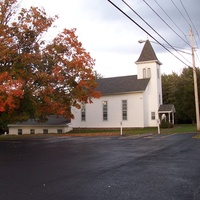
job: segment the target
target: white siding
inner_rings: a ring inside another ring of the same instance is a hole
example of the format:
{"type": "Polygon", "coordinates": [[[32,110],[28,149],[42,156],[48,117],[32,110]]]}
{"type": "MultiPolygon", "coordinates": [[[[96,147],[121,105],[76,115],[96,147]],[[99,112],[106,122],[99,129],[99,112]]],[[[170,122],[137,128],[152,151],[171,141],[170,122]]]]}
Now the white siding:
{"type": "Polygon", "coordinates": [[[133,93],[131,94],[111,95],[107,96],[103,96],[99,99],[93,99],[93,103],[91,104],[86,104],[86,119],[85,121],[81,121],[81,111],[80,109],[72,108],[72,113],[74,114],[74,118],[71,123],[73,128],[108,128],[119,127],[120,125],[121,120],[123,124],[123,127],[144,127],[144,120],[143,99],[143,93],[133,93]],[[128,119],[123,121],[122,118],[122,100],[127,100],[128,109],[127,107],[127,109],[128,119]],[[102,102],[107,100],[108,104],[108,119],[107,121],[103,121],[103,111],[102,102]]]}

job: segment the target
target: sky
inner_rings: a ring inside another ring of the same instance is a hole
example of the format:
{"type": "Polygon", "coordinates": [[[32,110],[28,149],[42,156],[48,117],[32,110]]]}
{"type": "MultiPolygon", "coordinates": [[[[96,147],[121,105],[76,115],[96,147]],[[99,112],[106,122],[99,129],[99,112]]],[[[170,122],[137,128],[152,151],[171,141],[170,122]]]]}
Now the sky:
{"type": "Polygon", "coordinates": [[[65,28],[69,29],[76,28],[76,34],[86,51],[90,53],[92,58],[96,59],[94,69],[104,77],[108,77],[132,75],[137,74],[135,61],[138,59],[144,44],[137,43],[141,40],[149,39],[159,60],[162,64],[161,69],[161,74],[170,74],[174,72],[180,74],[183,68],[188,65],[192,67],[192,61],[189,31],[191,26],[194,35],[195,57],[195,65],[200,68],[200,53],[199,49],[200,45],[200,14],[199,10],[200,6],[200,0],[128,0],[124,1],[130,6],[130,8],[121,0],[111,0],[115,4],[133,20],[132,21],[122,13],[107,0],[58,0],[54,1],[44,0],[21,0],[21,5],[26,8],[33,6],[45,9],[48,16],[58,15],[59,19],[55,22],[56,28],[48,32],[47,38],[52,38],[65,28]],[[155,39],[162,44],[166,44],[171,46],[168,51],[160,45],[155,43],[155,39]],[[182,51],[187,52],[187,54],[172,50],[177,47],[182,51]],[[136,26],[135,21],[140,27],[136,26]]]}

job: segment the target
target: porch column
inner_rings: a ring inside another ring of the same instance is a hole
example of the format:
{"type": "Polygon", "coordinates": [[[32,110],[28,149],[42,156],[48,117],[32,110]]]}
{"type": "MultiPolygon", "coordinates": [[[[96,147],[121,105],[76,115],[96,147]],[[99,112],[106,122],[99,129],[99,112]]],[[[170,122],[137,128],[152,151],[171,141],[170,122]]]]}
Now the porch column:
{"type": "Polygon", "coordinates": [[[174,112],[172,112],[172,122],[174,125],[174,112]]]}
{"type": "Polygon", "coordinates": [[[169,123],[171,123],[171,117],[170,112],[168,113],[169,119],[169,123]]]}

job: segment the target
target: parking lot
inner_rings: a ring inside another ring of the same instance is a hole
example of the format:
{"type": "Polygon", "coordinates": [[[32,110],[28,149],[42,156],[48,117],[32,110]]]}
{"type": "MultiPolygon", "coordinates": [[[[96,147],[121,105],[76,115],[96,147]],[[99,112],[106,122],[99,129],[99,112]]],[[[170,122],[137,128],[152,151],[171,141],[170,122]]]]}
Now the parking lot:
{"type": "Polygon", "coordinates": [[[133,200],[162,200],[176,199],[179,200],[200,199],[200,140],[192,137],[196,134],[170,134],[130,136],[83,137],[60,137],[28,138],[20,140],[9,140],[0,141],[0,200],[42,200],[46,199],[51,200],[64,200],[68,199],[87,200],[124,200],[128,199],[133,200]]]}

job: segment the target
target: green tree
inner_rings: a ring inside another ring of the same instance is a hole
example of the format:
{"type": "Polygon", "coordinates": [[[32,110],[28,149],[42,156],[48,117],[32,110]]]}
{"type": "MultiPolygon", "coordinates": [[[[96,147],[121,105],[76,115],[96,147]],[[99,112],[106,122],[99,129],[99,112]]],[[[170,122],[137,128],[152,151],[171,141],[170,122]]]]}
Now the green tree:
{"type": "Polygon", "coordinates": [[[60,33],[50,42],[45,41],[44,35],[53,24],[58,17],[47,17],[45,10],[34,7],[27,9],[22,9],[18,12],[18,0],[5,0],[0,2],[0,81],[2,86],[0,88],[0,125],[1,127],[8,123],[30,118],[36,118],[45,119],[46,115],[53,114],[62,115],[68,118],[72,117],[70,109],[72,106],[80,108],[80,102],[92,102],[92,98],[98,98],[101,94],[95,91],[96,85],[93,69],[95,62],[90,56],[90,54],[83,48],[81,43],[75,33],[76,29],[65,29],[60,33]]]}
{"type": "MultiPolygon", "coordinates": [[[[163,98],[163,103],[166,104],[174,104],[176,109],[176,119],[177,123],[195,123],[196,119],[195,105],[194,94],[194,87],[193,72],[193,68],[188,67],[183,69],[181,74],[179,75],[175,73],[168,75],[162,75],[163,98]]],[[[198,68],[196,69],[198,80],[200,80],[200,71],[198,68]]],[[[199,86],[198,88],[200,89],[200,84],[198,84],[199,86]]]]}
{"type": "Polygon", "coordinates": [[[182,120],[187,121],[194,123],[195,123],[195,111],[194,94],[194,90],[193,73],[193,69],[191,68],[184,68],[180,76],[180,81],[181,79],[179,86],[179,91],[177,97],[178,95],[182,98],[179,98],[179,105],[182,105],[181,114],[182,120]]]}
{"type": "Polygon", "coordinates": [[[164,74],[162,76],[162,81],[163,93],[162,91],[163,95],[163,103],[166,104],[171,104],[175,102],[176,100],[175,93],[177,89],[178,82],[180,77],[175,73],[173,71],[173,73],[168,75],[164,74]]]}

